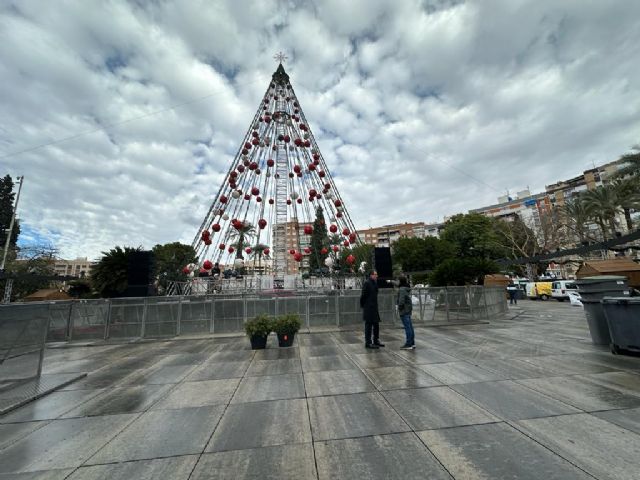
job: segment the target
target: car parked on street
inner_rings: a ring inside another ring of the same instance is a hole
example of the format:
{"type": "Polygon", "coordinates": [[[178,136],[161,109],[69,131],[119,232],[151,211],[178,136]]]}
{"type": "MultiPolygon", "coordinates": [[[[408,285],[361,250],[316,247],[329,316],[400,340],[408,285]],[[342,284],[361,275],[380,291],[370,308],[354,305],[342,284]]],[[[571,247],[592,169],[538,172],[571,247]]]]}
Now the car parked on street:
{"type": "Polygon", "coordinates": [[[552,282],[552,287],[551,296],[558,301],[564,301],[569,299],[569,292],[577,292],[577,287],[573,280],[559,280],[552,282]]]}

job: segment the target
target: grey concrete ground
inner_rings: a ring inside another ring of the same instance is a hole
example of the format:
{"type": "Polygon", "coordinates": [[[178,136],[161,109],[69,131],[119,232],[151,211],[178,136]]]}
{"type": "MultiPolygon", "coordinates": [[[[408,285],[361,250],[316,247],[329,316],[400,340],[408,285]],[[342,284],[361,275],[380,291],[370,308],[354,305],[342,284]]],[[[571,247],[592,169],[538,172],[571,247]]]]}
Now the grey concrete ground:
{"type": "Polygon", "coordinates": [[[45,374],[88,372],[88,376],[0,418],[0,479],[157,479],[270,478],[527,479],[636,479],[640,470],[640,358],[613,356],[605,349],[591,345],[582,311],[563,302],[523,302],[504,319],[497,319],[488,324],[450,328],[417,328],[417,350],[400,352],[403,331],[383,329],[384,350],[364,350],[360,331],[299,335],[294,348],[278,349],[273,338],[267,350],[252,352],[245,338],[197,339],[47,350],[45,374]]]}

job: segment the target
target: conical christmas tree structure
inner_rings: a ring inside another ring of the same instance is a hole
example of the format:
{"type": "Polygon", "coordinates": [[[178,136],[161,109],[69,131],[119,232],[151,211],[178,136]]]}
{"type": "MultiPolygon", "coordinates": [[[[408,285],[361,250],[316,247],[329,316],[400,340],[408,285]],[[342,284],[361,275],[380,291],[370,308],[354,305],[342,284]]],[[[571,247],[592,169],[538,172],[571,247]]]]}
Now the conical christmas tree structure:
{"type": "Polygon", "coordinates": [[[337,252],[359,242],[354,226],[325,162],[282,64],[280,63],[220,188],[212,203],[192,244],[204,269],[209,271],[215,262],[228,266],[238,266],[249,258],[272,259],[273,288],[282,288],[289,261],[308,264],[305,256],[316,255],[325,258],[329,252],[337,252]],[[328,244],[318,252],[309,247],[301,249],[301,245],[309,244],[318,207],[321,208],[334,244],[328,244]]]}

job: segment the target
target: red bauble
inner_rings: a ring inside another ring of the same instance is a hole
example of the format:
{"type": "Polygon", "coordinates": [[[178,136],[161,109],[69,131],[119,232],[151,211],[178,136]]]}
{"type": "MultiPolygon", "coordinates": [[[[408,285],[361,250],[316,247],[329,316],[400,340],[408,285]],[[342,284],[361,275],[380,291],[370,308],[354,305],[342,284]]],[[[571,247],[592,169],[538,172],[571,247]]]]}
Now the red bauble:
{"type": "Polygon", "coordinates": [[[241,155],[246,155],[250,152],[246,149],[247,148],[243,149],[241,153],[243,154],[241,155]]]}
{"type": "Polygon", "coordinates": [[[257,187],[253,187],[251,190],[251,194],[255,196],[259,195],[260,192],[258,188],[257,187]]]}
{"type": "Polygon", "coordinates": [[[206,259],[203,263],[202,267],[207,271],[212,269],[213,267],[213,265],[211,261],[207,260],[206,259]]]}
{"type": "Polygon", "coordinates": [[[241,173],[245,171],[245,166],[241,164],[236,167],[237,171],[241,173]]]}
{"type": "Polygon", "coordinates": [[[289,254],[294,255],[296,253],[295,249],[290,249],[289,252],[289,254]]]}
{"type": "Polygon", "coordinates": [[[323,247],[320,252],[322,255],[326,255],[328,252],[327,248],[323,247]]]}
{"type": "Polygon", "coordinates": [[[268,159],[267,162],[266,161],[268,167],[273,167],[274,165],[274,160],[272,159],[268,159]]]}
{"type": "Polygon", "coordinates": [[[232,178],[236,178],[238,175],[239,174],[235,171],[231,171],[230,173],[230,177],[232,178]]]}
{"type": "Polygon", "coordinates": [[[263,251],[263,255],[264,255],[268,256],[270,252],[270,249],[269,248],[265,248],[263,251]]]}
{"type": "Polygon", "coordinates": [[[249,247],[248,246],[245,250],[245,251],[247,254],[251,254],[252,253],[252,249],[249,247]]]}
{"type": "Polygon", "coordinates": [[[267,223],[268,222],[264,219],[260,219],[259,221],[258,219],[258,225],[260,229],[264,229],[266,227],[267,223]]]}
{"type": "Polygon", "coordinates": [[[228,249],[228,253],[233,253],[235,251],[234,247],[230,246],[228,249]]]}
{"type": "Polygon", "coordinates": [[[183,266],[182,272],[185,274],[189,274],[190,272],[189,268],[186,265],[184,268],[183,266]]]}
{"type": "Polygon", "coordinates": [[[332,186],[328,183],[325,183],[324,185],[324,189],[329,190],[331,187],[332,186]]]}
{"type": "Polygon", "coordinates": [[[311,249],[310,247],[306,247],[305,246],[304,251],[306,254],[310,254],[311,253],[311,249]]]}
{"type": "Polygon", "coordinates": [[[315,189],[311,189],[309,192],[309,196],[311,197],[315,197],[317,195],[317,191],[315,189]]]}
{"type": "Polygon", "coordinates": [[[355,261],[356,260],[354,256],[352,255],[348,255],[346,259],[346,262],[350,265],[352,265],[355,261]]]}
{"type": "Polygon", "coordinates": [[[308,165],[309,172],[310,171],[314,171],[316,168],[315,164],[312,163],[308,165]]]}
{"type": "Polygon", "coordinates": [[[249,169],[251,170],[255,170],[259,167],[258,166],[257,162],[251,162],[249,165],[249,169]]]}
{"type": "Polygon", "coordinates": [[[307,226],[304,226],[304,233],[307,235],[311,235],[313,232],[313,227],[309,225],[305,225],[307,226]]]}
{"type": "Polygon", "coordinates": [[[220,250],[224,250],[225,249],[225,245],[224,243],[220,243],[218,247],[220,250]]]}
{"type": "Polygon", "coordinates": [[[350,230],[348,228],[344,228],[342,232],[343,235],[348,236],[350,234],[350,230]]]}
{"type": "Polygon", "coordinates": [[[338,231],[338,227],[336,225],[332,224],[329,228],[330,232],[335,233],[338,231]]]}
{"type": "Polygon", "coordinates": [[[309,140],[305,140],[304,145],[305,147],[309,148],[311,145],[309,140]]]}
{"type": "Polygon", "coordinates": [[[256,202],[260,203],[262,202],[262,198],[259,196],[256,197],[256,202]]]}
{"type": "Polygon", "coordinates": [[[210,237],[210,232],[207,230],[203,230],[201,234],[201,238],[204,240],[210,237]]]}
{"type": "Polygon", "coordinates": [[[347,247],[349,246],[349,241],[347,240],[346,239],[343,243],[344,246],[347,247]]]}
{"type": "Polygon", "coordinates": [[[274,204],[274,199],[270,198],[268,201],[269,204],[272,205],[274,204]]]}
{"type": "Polygon", "coordinates": [[[287,199],[286,203],[288,204],[286,205],[291,205],[292,203],[290,199],[287,199]]]}
{"type": "Polygon", "coordinates": [[[318,170],[318,174],[320,178],[324,178],[326,175],[324,171],[320,170],[319,172],[318,170]]]}
{"type": "MultiPolygon", "coordinates": [[[[259,145],[260,142],[258,138],[254,138],[251,143],[255,146],[259,145]]],[[[255,131],[254,133],[256,133],[255,131]]]]}
{"type": "Polygon", "coordinates": [[[341,200],[338,199],[334,201],[334,205],[337,207],[343,206],[342,205],[342,204],[341,200]]]}
{"type": "Polygon", "coordinates": [[[207,246],[212,244],[212,240],[209,238],[208,238],[204,240],[205,245],[207,245],[207,246]]]}
{"type": "Polygon", "coordinates": [[[220,231],[221,227],[218,223],[216,223],[212,225],[212,229],[215,233],[216,232],[220,231]]]}
{"type": "Polygon", "coordinates": [[[290,141],[290,136],[288,135],[284,135],[284,138],[283,139],[285,143],[289,143],[290,141]]]}
{"type": "Polygon", "coordinates": [[[261,173],[261,169],[257,168],[255,171],[255,173],[256,175],[260,175],[261,173]]]}
{"type": "Polygon", "coordinates": [[[298,165],[294,165],[293,170],[296,174],[297,173],[301,172],[301,167],[298,165]]]}
{"type": "Polygon", "coordinates": [[[294,253],[294,260],[298,262],[301,262],[303,257],[304,256],[300,253],[296,253],[295,255],[294,253]]]}
{"type": "Polygon", "coordinates": [[[225,196],[223,194],[220,198],[220,202],[224,204],[226,204],[228,200],[229,199],[225,196]]]}
{"type": "Polygon", "coordinates": [[[356,235],[355,233],[351,233],[349,236],[350,243],[352,243],[352,244],[356,242],[356,235]]]}
{"type": "Polygon", "coordinates": [[[250,194],[245,194],[244,196],[244,200],[250,200],[251,196],[250,194]]]}
{"type": "Polygon", "coordinates": [[[295,201],[299,204],[302,204],[302,200],[303,199],[299,198],[295,201]]]}
{"type": "Polygon", "coordinates": [[[336,245],[337,246],[333,246],[333,250],[334,252],[338,252],[339,251],[339,247],[336,245]]]}
{"type": "Polygon", "coordinates": [[[342,216],[343,216],[341,212],[337,212],[339,213],[336,213],[336,218],[342,218],[342,216]]]}

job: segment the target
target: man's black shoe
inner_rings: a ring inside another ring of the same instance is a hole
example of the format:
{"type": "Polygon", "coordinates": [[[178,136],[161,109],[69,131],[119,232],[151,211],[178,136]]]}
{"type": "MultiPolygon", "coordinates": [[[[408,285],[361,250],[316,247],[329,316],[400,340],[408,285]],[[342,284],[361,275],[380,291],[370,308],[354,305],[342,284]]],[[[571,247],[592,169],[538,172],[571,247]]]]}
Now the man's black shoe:
{"type": "Polygon", "coordinates": [[[377,349],[380,347],[374,344],[365,344],[365,348],[372,349],[377,349]]]}
{"type": "Polygon", "coordinates": [[[376,346],[379,347],[385,347],[385,344],[378,342],[377,342],[373,344],[376,346]]]}

